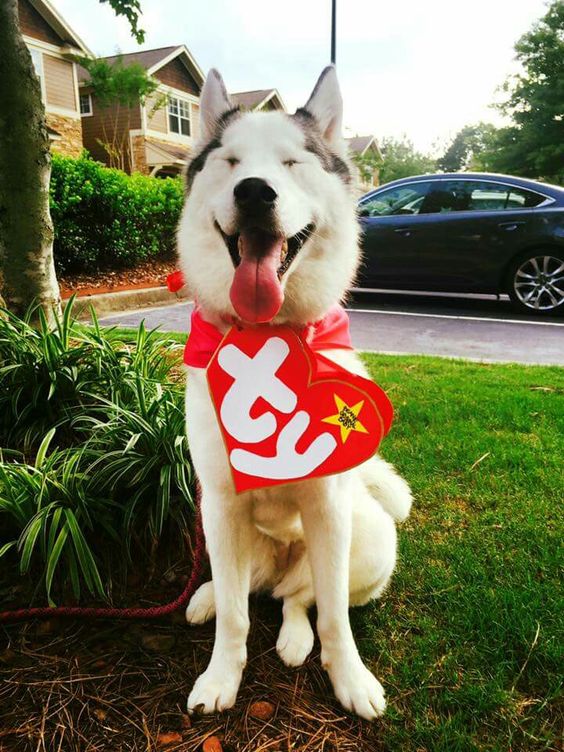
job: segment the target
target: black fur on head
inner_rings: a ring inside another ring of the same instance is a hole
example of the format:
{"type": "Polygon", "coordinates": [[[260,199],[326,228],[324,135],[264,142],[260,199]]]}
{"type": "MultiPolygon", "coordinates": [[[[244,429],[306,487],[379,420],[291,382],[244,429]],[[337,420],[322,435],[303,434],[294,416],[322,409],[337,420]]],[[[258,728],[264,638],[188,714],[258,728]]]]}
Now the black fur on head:
{"type": "Polygon", "coordinates": [[[222,147],[221,138],[227,126],[241,115],[240,107],[236,106],[223,113],[217,121],[215,131],[212,137],[194,156],[188,165],[185,176],[187,193],[190,191],[192,184],[197,173],[203,170],[208,156],[213,150],[222,147]]]}
{"type": "Polygon", "coordinates": [[[292,121],[299,125],[305,135],[305,149],[317,156],[325,171],[337,174],[344,183],[350,184],[352,179],[350,170],[346,162],[338,155],[331,150],[322,135],[315,117],[305,106],[296,110],[294,114],[289,116],[292,121]]]}

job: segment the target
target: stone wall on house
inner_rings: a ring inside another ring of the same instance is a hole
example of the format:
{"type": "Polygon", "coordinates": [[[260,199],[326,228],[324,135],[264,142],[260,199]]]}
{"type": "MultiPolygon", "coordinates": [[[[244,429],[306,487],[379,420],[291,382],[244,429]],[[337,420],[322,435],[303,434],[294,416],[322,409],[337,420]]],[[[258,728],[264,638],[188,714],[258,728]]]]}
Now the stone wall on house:
{"type": "Polygon", "coordinates": [[[81,120],[78,118],[69,117],[53,113],[47,112],[46,117],[47,125],[59,134],[62,138],[52,141],[52,149],[67,156],[78,157],[83,149],[82,132],[81,120]]]}
{"type": "Polygon", "coordinates": [[[132,154],[132,167],[131,172],[138,172],[145,175],[151,173],[146,160],[145,137],[142,135],[131,136],[132,154]]]}

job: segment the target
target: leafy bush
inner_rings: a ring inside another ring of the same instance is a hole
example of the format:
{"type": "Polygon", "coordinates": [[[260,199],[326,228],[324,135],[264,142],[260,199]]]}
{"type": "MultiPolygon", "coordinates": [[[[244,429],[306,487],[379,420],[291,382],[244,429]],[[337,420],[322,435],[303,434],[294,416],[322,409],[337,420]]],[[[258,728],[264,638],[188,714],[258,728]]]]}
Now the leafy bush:
{"type": "Polygon", "coordinates": [[[51,210],[55,231],[54,249],[55,261],[58,272],[91,270],[101,267],[127,266],[150,257],[173,258],[175,246],[175,232],[183,202],[181,178],[158,179],[136,174],[130,176],[119,170],[107,168],[84,155],[78,160],[53,153],[50,190],[51,210]]]}
{"type": "Polygon", "coordinates": [[[84,588],[93,595],[107,597],[111,582],[123,579],[130,561],[152,561],[162,538],[176,539],[171,549],[182,550],[176,543],[186,539],[193,510],[193,475],[185,437],[183,391],[169,379],[181,346],[139,326],[134,345],[124,345],[116,331],[101,329],[94,317],[92,326],[81,325],[72,318],[72,303],[52,330],[40,314],[37,331],[29,323],[32,312],[23,321],[5,311],[0,311],[0,450],[0,559],[19,564],[20,573],[42,579],[50,604],[54,587],[60,595],[69,585],[77,599],[84,588]]]}
{"type": "MultiPolygon", "coordinates": [[[[77,439],[71,424],[77,414],[90,414],[99,397],[116,400],[122,405],[132,405],[137,395],[137,381],[140,376],[155,386],[167,378],[173,361],[163,356],[163,342],[154,333],[147,333],[142,324],[138,330],[135,346],[128,347],[118,341],[112,333],[101,330],[94,315],[92,327],[81,325],[72,318],[72,300],[52,330],[42,311],[38,310],[39,328],[34,328],[31,323],[33,308],[23,320],[7,311],[0,311],[0,445],[20,447],[26,451],[38,445],[50,428],[58,427],[60,439],[69,444],[77,439]]],[[[172,352],[181,346],[170,342],[167,349],[172,352]]]]}
{"type": "Polygon", "coordinates": [[[134,407],[126,408],[115,402],[104,400],[97,417],[78,418],[91,437],[85,446],[98,456],[88,469],[88,473],[96,476],[101,493],[123,501],[120,505],[120,524],[122,539],[130,550],[132,532],[137,531],[152,546],[162,533],[166,519],[172,520],[177,529],[183,532],[187,529],[188,513],[192,507],[192,470],[188,460],[189,455],[185,431],[184,398],[180,391],[158,389],[156,394],[147,389],[147,383],[140,378],[137,385],[137,403],[134,407]],[[185,500],[191,502],[187,508],[185,500]]]}
{"type": "Polygon", "coordinates": [[[106,530],[115,541],[119,540],[109,518],[112,501],[101,496],[94,477],[79,470],[83,452],[54,452],[46,458],[47,448],[54,434],[52,429],[42,443],[34,464],[0,463],[0,517],[4,542],[0,541],[0,557],[16,547],[19,555],[19,569],[21,574],[27,573],[37,558],[44,566],[44,579],[46,592],[50,605],[54,605],[50,594],[55,572],[63,566],[72,586],[75,597],[80,596],[81,580],[85,583],[90,593],[105,597],[104,588],[91,547],[87,541],[95,528],[106,530]]]}

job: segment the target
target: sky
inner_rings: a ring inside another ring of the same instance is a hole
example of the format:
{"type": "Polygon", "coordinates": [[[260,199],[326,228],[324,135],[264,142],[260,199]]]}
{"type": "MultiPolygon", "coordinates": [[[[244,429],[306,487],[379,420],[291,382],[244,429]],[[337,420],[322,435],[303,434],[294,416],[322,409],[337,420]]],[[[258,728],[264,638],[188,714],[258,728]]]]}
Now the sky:
{"type": "MultiPolygon", "coordinates": [[[[337,69],[344,98],[346,135],[373,134],[378,138],[407,135],[419,150],[439,153],[461,127],[482,120],[501,124],[501,116],[489,106],[501,96],[498,89],[509,74],[516,71],[513,44],[546,11],[544,0],[341,0],[337,2],[337,69]]],[[[321,70],[330,60],[330,0],[141,0],[146,41],[140,48],[131,37],[126,20],[116,18],[109,7],[94,0],[50,0],[95,55],[106,55],[185,43],[204,72],[213,66],[220,70],[230,92],[276,87],[290,112],[305,103],[321,70]]]]}

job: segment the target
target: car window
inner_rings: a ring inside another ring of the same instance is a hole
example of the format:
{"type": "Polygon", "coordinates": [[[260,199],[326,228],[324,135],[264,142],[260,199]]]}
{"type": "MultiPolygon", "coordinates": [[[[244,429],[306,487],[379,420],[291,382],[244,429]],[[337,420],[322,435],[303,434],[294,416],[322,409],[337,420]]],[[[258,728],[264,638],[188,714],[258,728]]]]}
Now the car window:
{"type": "Polygon", "coordinates": [[[435,184],[427,194],[420,210],[422,214],[435,213],[443,213],[461,211],[500,211],[537,206],[545,200],[543,196],[534,192],[488,181],[474,181],[468,180],[450,181],[446,180],[435,184]]]}
{"type": "Polygon", "coordinates": [[[431,183],[427,182],[421,182],[401,185],[377,193],[362,201],[359,206],[360,217],[372,217],[396,215],[415,215],[419,213],[428,189],[431,183]]]}

